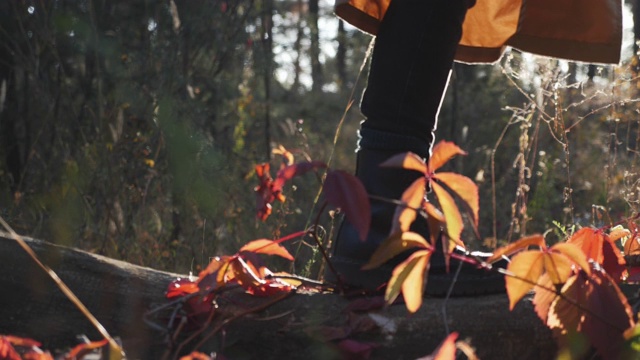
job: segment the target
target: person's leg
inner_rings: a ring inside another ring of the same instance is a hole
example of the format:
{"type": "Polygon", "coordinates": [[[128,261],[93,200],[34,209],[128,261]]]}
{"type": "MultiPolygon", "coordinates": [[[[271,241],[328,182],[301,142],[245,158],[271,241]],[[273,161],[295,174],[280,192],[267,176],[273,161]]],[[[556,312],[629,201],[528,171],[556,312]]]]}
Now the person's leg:
{"type": "MultiPolygon", "coordinates": [[[[427,160],[434,141],[434,135],[440,104],[446,88],[457,45],[461,37],[462,23],[471,0],[393,0],[379,28],[373,53],[367,86],[361,104],[361,110],[367,119],[362,123],[358,141],[356,175],[362,182],[370,195],[391,199],[399,199],[404,191],[411,183],[422,175],[414,171],[400,169],[380,168],[379,164],[396,154],[411,151],[427,160]]],[[[359,240],[356,230],[346,220],[341,226],[334,245],[332,263],[349,284],[374,290],[390,278],[391,270],[397,262],[369,271],[360,270],[378,246],[389,234],[395,206],[390,203],[372,199],[372,222],[368,237],[364,243],[359,240]]],[[[427,291],[435,295],[447,290],[448,275],[442,286],[435,285],[430,276],[427,291]]],[[[428,237],[428,229],[423,219],[417,219],[411,229],[428,237]]],[[[444,272],[441,265],[437,272],[444,272]]]]}

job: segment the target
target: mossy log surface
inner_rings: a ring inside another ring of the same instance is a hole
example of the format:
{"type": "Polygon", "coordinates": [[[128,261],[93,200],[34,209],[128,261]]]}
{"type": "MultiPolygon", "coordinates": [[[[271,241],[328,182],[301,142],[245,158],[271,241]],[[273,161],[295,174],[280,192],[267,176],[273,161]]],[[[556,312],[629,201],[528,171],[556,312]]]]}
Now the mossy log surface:
{"type": "MultiPolygon", "coordinates": [[[[530,301],[522,301],[510,312],[506,295],[444,299],[428,298],[417,313],[410,315],[401,304],[366,314],[381,327],[353,335],[352,339],[377,344],[370,356],[375,359],[414,359],[430,354],[446,336],[447,328],[460,334],[459,339],[468,340],[481,359],[550,359],[556,355],[556,346],[549,331],[536,316],[530,301]],[[446,327],[442,310],[446,309],[446,327]]],[[[155,359],[167,348],[162,333],[149,327],[142,318],[149,309],[166,303],[164,296],[168,283],[180,275],[138,266],[81,251],[27,238],[28,243],[46,264],[50,266],[90,310],[112,335],[121,338],[130,358],[155,359]]],[[[317,359],[340,358],[333,345],[318,338],[316,329],[320,326],[343,326],[348,318],[345,309],[351,301],[337,295],[308,295],[296,294],[274,304],[261,312],[235,319],[217,336],[207,346],[211,351],[224,344],[223,354],[230,359],[317,359]]],[[[0,236],[0,333],[29,337],[42,342],[47,349],[60,349],[78,344],[76,336],[83,334],[94,340],[100,339],[98,333],[44,273],[13,240],[0,236]]],[[[231,291],[220,304],[223,309],[226,304],[234,304],[239,309],[227,311],[227,318],[236,316],[244,309],[257,307],[269,300],[255,298],[231,291]]]]}

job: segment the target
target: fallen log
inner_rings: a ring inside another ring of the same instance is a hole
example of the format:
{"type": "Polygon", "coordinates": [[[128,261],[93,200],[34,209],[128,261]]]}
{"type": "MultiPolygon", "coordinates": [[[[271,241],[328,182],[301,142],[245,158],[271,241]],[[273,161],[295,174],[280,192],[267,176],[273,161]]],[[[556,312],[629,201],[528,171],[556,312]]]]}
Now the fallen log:
{"type": "MultiPolygon", "coordinates": [[[[426,299],[421,309],[415,314],[409,316],[402,304],[366,314],[379,325],[376,330],[353,335],[358,341],[376,344],[371,356],[375,359],[414,359],[431,353],[446,336],[446,328],[460,333],[459,339],[468,339],[481,359],[546,359],[555,357],[556,347],[549,331],[536,316],[530,301],[523,301],[510,313],[506,295],[448,299],[426,299]]],[[[54,270],[113,336],[120,337],[130,358],[157,359],[167,348],[164,334],[148,326],[142,319],[147,311],[166,302],[164,295],[168,283],[180,275],[138,266],[82,251],[27,238],[28,243],[46,264],[54,270]]],[[[295,294],[256,314],[239,318],[228,324],[224,333],[205,346],[209,351],[219,351],[221,345],[227,358],[296,359],[323,358],[340,358],[334,346],[324,341],[312,330],[322,326],[343,326],[347,318],[346,308],[350,301],[338,295],[305,295],[295,294]]],[[[74,306],[14,241],[0,234],[0,333],[28,337],[43,342],[45,349],[60,349],[78,344],[77,335],[84,334],[93,340],[100,340],[99,335],[74,306]]],[[[238,298],[228,303],[246,303],[265,299],[252,299],[243,294],[230,295],[238,298]]]]}

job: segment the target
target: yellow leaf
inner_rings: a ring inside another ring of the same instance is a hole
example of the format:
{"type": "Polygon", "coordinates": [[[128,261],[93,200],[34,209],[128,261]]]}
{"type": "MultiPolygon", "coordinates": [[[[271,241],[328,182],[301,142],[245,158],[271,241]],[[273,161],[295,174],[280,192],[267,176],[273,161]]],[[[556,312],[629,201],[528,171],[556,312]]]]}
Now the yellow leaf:
{"type": "Polygon", "coordinates": [[[590,276],[591,268],[585,255],[576,245],[568,243],[557,243],[551,247],[551,250],[558,252],[562,254],[568,258],[577,265],[590,276]]]}
{"type": "Polygon", "coordinates": [[[469,178],[455,173],[439,173],[434,175],[434,177],[443,183],[461,198],[469,207],[472,213],[475,226],[478,227],[479,215],[479,194],[477,185],[469,178]]]}
{"type": "Polygon", "coordinates": [[[539,251],[525,251],[514,255],[506,270],[513,275],[505,276],[506,288],[510,303],[510,311],[514,308],[515,304],[533,288],[542,274],[544,262],[543,257],[543,253],[539,251]]]}
{"type": "Polygon", "coordinates": [[[444,215],[447,235],[454,241],[460,241],[460,236],[462,232],[463,226],[462,218],[453,198],[444,188],[435,182],[431,182],[431,186],[437,197],[444,215]]]}
{"type": "Polygon", "coordinates": [[[411,312],[415,312],[421,306],[424,280],[425,273],[429,262],[431,251],[427,250],[421,250],[414,253],[408,258],[397,266],[393,271],[385,293],[385,301],[389,304],[393,303],[402,291],[407,308],[411,312]]]}
{"type": "Polygon", "coordinates": [[[409,249],[416,248],[416,247],[428,249],[429,245],[425,239],[419,234],[406,231],[408,232],[396,232],[383,241],[372,255],[368,263],[361,268],[364,270],[369,270],[378,267],[396,256],[409,249]]]}
{"type": "MultiPolygon", "coordinates": [[[[549,251],[544,253],[543,254],[543,258],[544,268],[549,277],[554,284],[561,284],[565,283],[572,273],[572,269],[571,267],[572,263],[570,259],[562,254],[549,251]]],[[[537,281],[540,279],[536,279],[536,283],[537,281]]]]}
{"type": "Polygon", "coordinates": [[[417,216],[417,212],[413,209],[420,209],[423,202],[426,190],[426,177],[420,177],[411,184],[404,192],[400,200],[406,205],[398,205],[396,208],[393,219],[391,233],[399,231],[409,231],[411,225],[415,220],[417,216]]]}
{"type": "Polygon", "coordinates": [[[151,168],[154,168],[155,164],[155,161],[151,159],[144,159],[145,164],[151,168]]]}

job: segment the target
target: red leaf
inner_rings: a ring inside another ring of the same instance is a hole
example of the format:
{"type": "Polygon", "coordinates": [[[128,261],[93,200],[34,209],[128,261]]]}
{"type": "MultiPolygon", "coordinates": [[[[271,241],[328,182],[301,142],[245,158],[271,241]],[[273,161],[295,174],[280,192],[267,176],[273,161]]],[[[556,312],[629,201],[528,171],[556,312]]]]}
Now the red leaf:
{"type": "Polygon", "coordinates": [[[7,336],[0,336],[0,359],[5,360],[21,360],[20,356],[16,351],[11,343],[7,338],[7,336]]]}
{"type": "Polygon", "coordinates": [[[626,270],[626,262],[624,258],[617,247],[613,243],[609,241],[605,241],[603,244],[603,261],[602,266],[607,273],[617,282],[623,280],[623,275],[626,270]]]}
{"type": "Polygon", "coordinates": [[[248,252],[263,254],[280,256],[288,260],[293,261],[294,259],[292,255],[281,245],[276,241],[265,239],[258,239],[250,242],[243,246],[239,251],[239,253],[248,252]]]}
{"type": "Polygon", "coordinates": [[[274,190],[273,181],[269,172],[270,167],[268,163],[263,164],[256,165],[255,170],[260,182],[259,185],[254,188],[256,195],[256,201],[257,217],[264,221],[266,220],[271,213],[272,209],[271,203],[277,199],[282,202],[284,202],[286,198],[282,195],[280,190],[274,190]]]}
{"type": "Polygon", "coordinates": [[[91,342],[77,345],[71,351],[65,355],[65,359],[69,360],[82,359],[86,355],[96,349],[106,346],[108,343],[108,339],[104,339],[100,341],[91,342]]]}
{"type": "Polygon", "coordinates": [[[408,152],[395,155],[380,164],[379,166],[384,167],[390,167],[401,168],[410,170],[414,170],[426,174],[427,172],[427,167],[423,159],[417,155],[411,152],[408,152]]]}
{"type": "Polygon", "coordinates": [[[178,278],[169,284],[166,295],[165,295],[167,299],[172,299],[177,297],[181,297],[199,291],[199,289],[197,281],[187,278],[178,278]]]}
{"type": "Polygon", "coordinates": [[[302,162],[287,166],[279,170],[273,183],[273,191],[277,192],[281,191],[285,183],[293,178],[293,177],[302,175],[312,170],[316,170],[322,168],[326,168],[327,166],[324,162],[318,161],[312,161],[310,162],[302,162]]]}
{"type": "Polygon", "coordinates": [[[624,341],[624,332],[634,325],[633,314],[626,298],[608,275],[595,266],[590,275],[582,271],[568,280],[562,289],[563,297],[557,297],[550,309],[547,325],[559,336],[565,336],[570,332],[574,330],[584,333],[601,356],[605,359],[618,359],[618,354],[624,341]]]}
{"type": "Polygon", "coordinates": [[[477,228],[479,219],[479,194],[477,185],[469,178],[455,173],[439,173],[432,176],[436,179],[442,182],[463,200],[469,207],[472,213],[474,224],[477,228]]]}
{"type": "Polygon", "coordinates": [[[452,142],[444,141],[440,141],[433,149],[432,154],[429,160],[428,171],[432,173],[434,172],[456,155],[464,155],[468,154],[452,142]]]}
{"type": "Polygon", "coordinates": [[[375,344],[360,342],[350,339],[346,339],[338,342],[338,347],[341,351],[345,359],[354,360],[365,360],[370,358],[372,351],[376,346],[375,344]]]}
{"type": "Polygon", "coordinates": [[[340,170],[335,170],[328,173],[323,187],[325,196],[329,204],[341,208],[345,213],[347,220],[357,229],[359,236],[363,242],[366,238],[370,227],[371,217],[371,211],[370,202],[366,191],[361,181],[352,175],[340,170]]]}
{"type": "Polygon", "coordinates": [[[580,247],[587,257],[595,261],[600,264],[602,264],[604,258],[603,251],[604,236],[602,232],[598,230],[590,228],[582,228],[567,240],[567,243],[572,243],[580,247]]]}
{"type": "Polygon", "coordinates": [[[4,336],[1,336],[4,338],[8,341],[15,346],[26,347],[40,347],[41,343],[37,341],[28,338],[24,338],[8,335],[4,336]]]}
{"type": "Polygon", "coordinates": [[[420,358],[417,360],[455,360],[457,348],[456,347],[456,341],[458,337],[458,332],[453,332],[447,336],[447,337],[431,355],[426,357],[420,358]]]}

